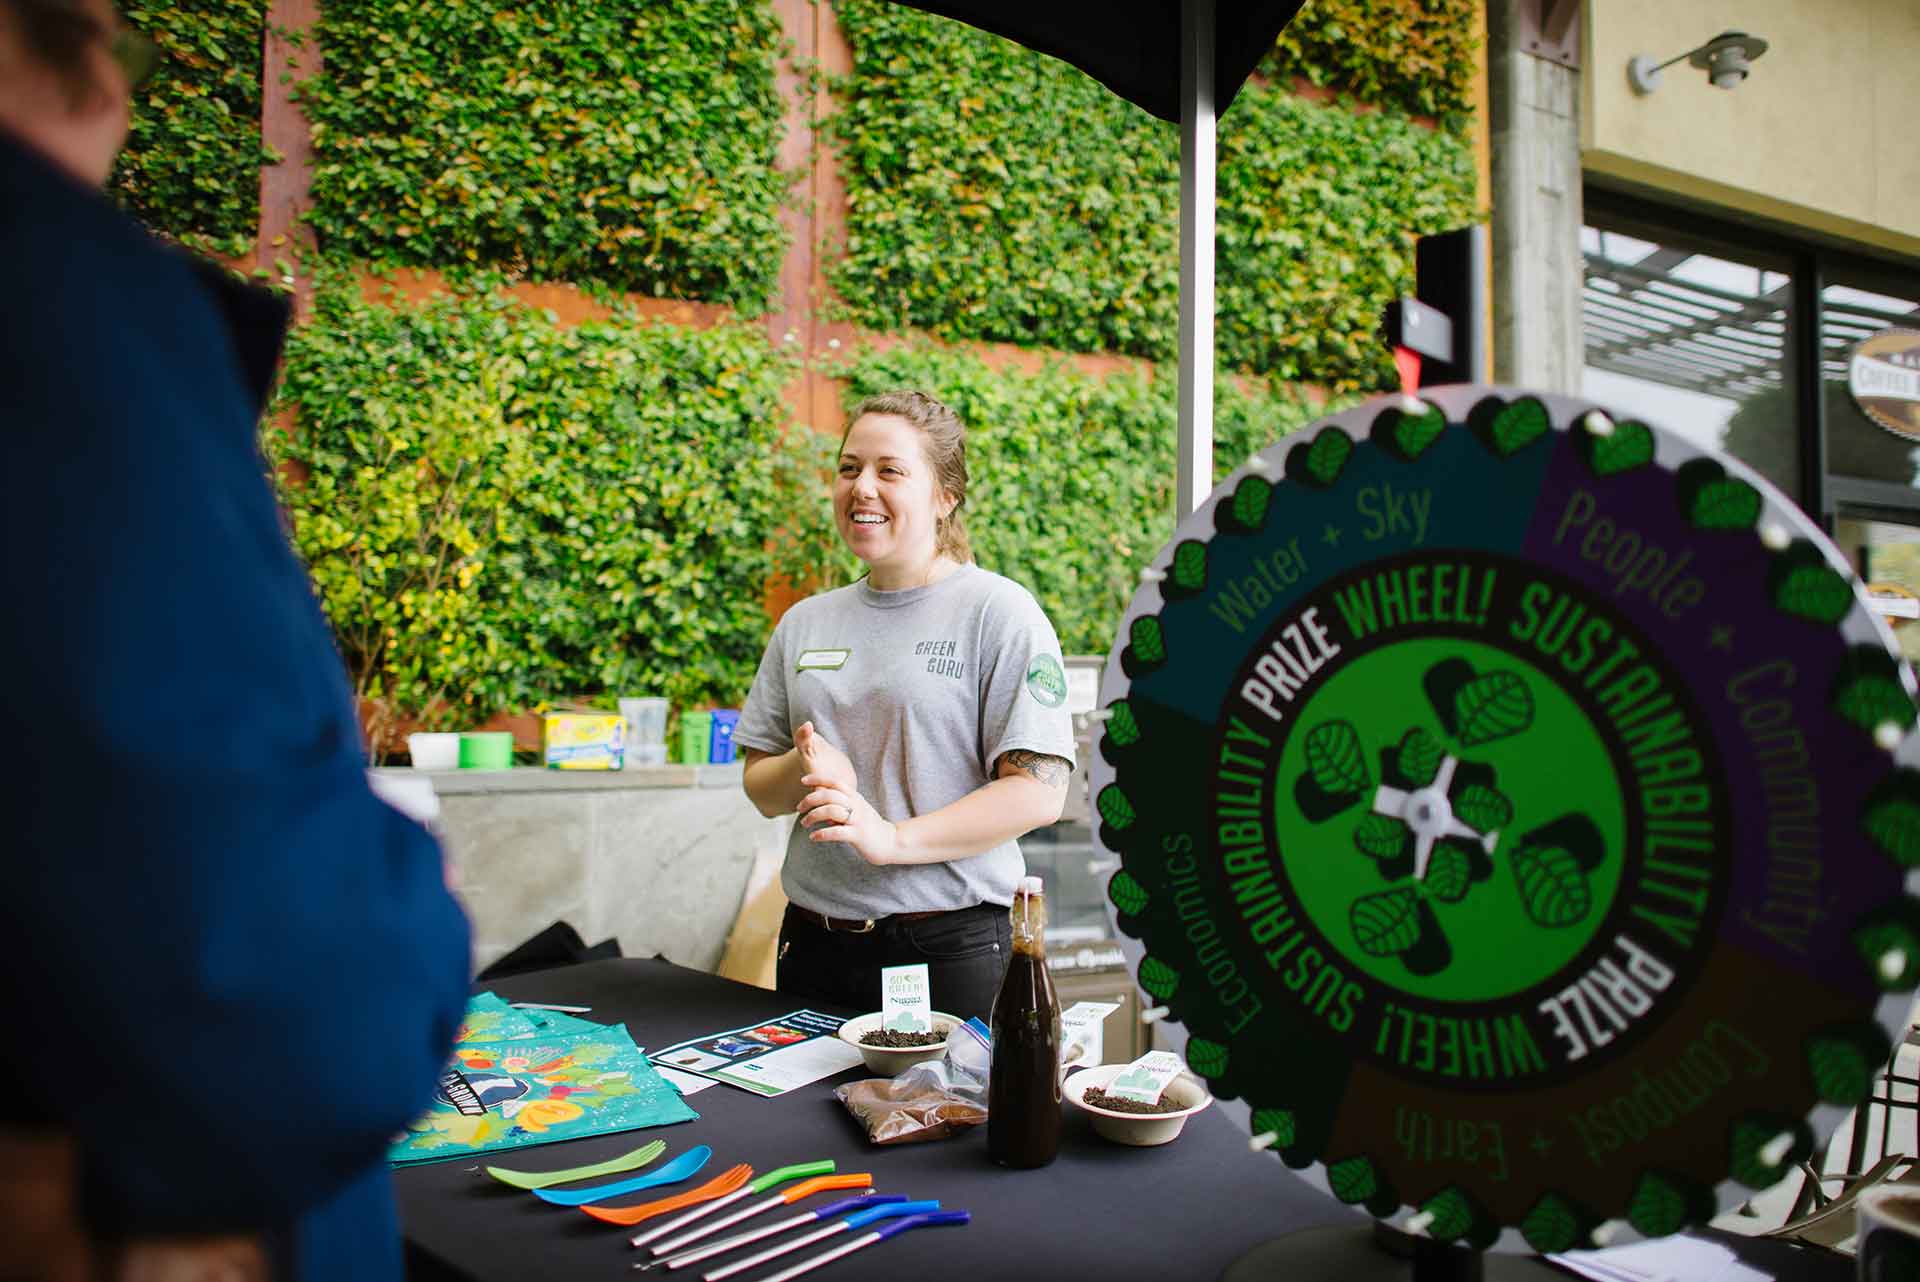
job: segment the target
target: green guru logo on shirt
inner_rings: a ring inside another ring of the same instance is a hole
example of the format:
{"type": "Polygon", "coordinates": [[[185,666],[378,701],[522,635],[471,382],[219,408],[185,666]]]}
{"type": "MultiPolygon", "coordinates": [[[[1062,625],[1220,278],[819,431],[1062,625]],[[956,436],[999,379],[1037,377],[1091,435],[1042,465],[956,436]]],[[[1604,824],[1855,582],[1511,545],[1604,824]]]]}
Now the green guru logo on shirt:
{"type": "Polygon", "coordinates": [[[1041,653],[1032,660],[1025,676],[1025,687],[1028,693],[1045,708],[1058,708],[1067,698],[1067,685],[1063,670],[1058,660],[1048,653],[1041,653]]]}

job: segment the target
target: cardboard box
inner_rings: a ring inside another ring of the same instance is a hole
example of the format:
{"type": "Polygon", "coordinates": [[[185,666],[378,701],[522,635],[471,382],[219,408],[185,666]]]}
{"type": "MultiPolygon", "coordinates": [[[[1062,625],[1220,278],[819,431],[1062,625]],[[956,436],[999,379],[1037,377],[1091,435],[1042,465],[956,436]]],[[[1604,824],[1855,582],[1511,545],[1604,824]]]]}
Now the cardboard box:
{"type": "Polygon", "coordinates": [[[543,716],[543,762],[548,768],[574,770],[622,770],[627,720],[619,714],[599,713],[555,712],[543,716]]]}

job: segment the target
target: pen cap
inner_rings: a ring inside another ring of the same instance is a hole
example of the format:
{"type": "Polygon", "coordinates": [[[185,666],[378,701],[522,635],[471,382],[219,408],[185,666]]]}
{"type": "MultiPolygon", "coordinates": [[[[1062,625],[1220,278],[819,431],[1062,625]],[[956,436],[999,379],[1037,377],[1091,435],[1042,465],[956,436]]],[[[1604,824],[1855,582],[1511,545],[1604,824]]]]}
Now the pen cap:
{"type": "Polygon", "coordinates": [[[876,1230],[877,1236],[882,1240],[913,1228],[946,1225],[964,1225],[970,1223],[970,1213],[964,1210],[952,1210],[915,1215],[894,1221],[876,1230]]]}
{"type": "Polygon", "coordinates": [[[897,1204],[863,1210],[849,1216],[843,1223],[847,1229],[857,1229],[880,1220],[937,1211],[940,1205],[938,1200],[923,1201],[904,1201],[897,1204]]]}
{"type": "Polygon", "coordinates": [[[902,1203],[908,1200],[902,1195],[890,1195],[868,1194],[846,1198],[816,1209],[812,1213],[816,1219],[825,1219],[847,1210],[866,1209],[885,1205],[902,1203]]]}

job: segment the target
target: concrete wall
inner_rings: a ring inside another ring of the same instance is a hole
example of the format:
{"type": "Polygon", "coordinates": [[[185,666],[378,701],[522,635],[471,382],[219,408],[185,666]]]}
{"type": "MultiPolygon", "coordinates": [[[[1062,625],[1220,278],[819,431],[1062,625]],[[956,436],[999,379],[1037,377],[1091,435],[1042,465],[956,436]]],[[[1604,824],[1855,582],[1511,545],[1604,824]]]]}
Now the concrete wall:
{"type": "Polygon", "coordinates": [[[1582,160],[1589,173],[1610,175],[1900,252],[1920,254],[1920,147],[1913,142],[1920,102],[1920,3],[1903,0],[1587,0],[1582,77],[1582,160]],[[1765,37],[1772,45],[1744,84],[1729,92],[1711,87],[1704,73],[1683,63],[1666,69],[1657,92],[1642,98],[1629,85],[1626,69],[1631,56],[1644,53],[1663,61],[1731,28],[1765,37]]]}
{"type": "Polygon", "coordinates": [[[1569,395],[1579,391],[1582,360],[1582,271],[1579,242],[1583,205],[1578,138],[1581,73],[1529,53],[1524,46],[1520,10],[1534,0],[1491,0],[1487,10],[1492,194],[1492,317],[1494,382],[1569,395]]]}
{"type": "Polygon", "coordinates": [[[626,772],[460,771],[431,774],[456,889],[474,924],[475,968],[482,967],[558,918],[568,920],[590,944],[613,935],[627,956],[663,955],[676,963],[708,971],[716,969],[757,855],[784,848],[788,822],[763,819],[745,799],[738,765],[644,769],[626,772]]]}

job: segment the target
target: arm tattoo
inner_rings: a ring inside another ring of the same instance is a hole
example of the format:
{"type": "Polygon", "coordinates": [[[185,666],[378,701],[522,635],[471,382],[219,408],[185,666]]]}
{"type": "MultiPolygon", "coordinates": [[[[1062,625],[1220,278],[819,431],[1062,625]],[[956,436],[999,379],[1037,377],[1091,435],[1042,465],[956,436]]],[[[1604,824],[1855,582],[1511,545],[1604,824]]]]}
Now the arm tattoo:
{"type": "Polygon", "coordinates": [[[1065,788],[1072,773],[1072,765],[1061,757],[1024,750],[1011,750],[1002,755],[1001,762],[1047,786],[1057,788],[1065,788]]]}

